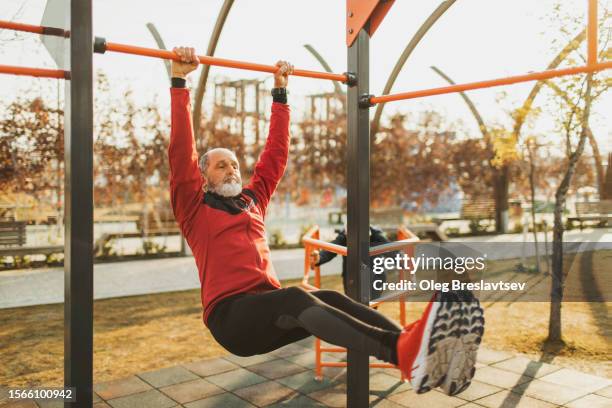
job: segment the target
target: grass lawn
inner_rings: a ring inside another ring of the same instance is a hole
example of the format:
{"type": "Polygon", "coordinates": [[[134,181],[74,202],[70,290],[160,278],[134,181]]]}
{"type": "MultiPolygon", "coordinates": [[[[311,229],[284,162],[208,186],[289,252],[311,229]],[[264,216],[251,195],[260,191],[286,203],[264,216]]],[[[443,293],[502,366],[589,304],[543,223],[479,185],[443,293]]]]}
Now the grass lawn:
{"type": "MultiPolygon", "coordinates": [[[[94,302],[94,383],[128,376],[136,373],[227,354],[214,340],[201,321],[200,290],[188,291],[100,300],[94,302]]],[[[612,377],[610,344],[612,324],[609,317],[611,302],[580,302],[564,303],[562,313],[565,345],[543,347],[548,325],[549,304],[544,302],[485,302],[486,329],[483,344],[487,348],[525,354],[531,358],[581,370],[602,376],[612,377]]],[[[62,386],[63,379],[63,304],[57,304],[0,310],[0,386],[62,386]]],[[[588,265],[596,272],[608,275],[612,259],[612,251],[600,251],[589,254],[588,265]]],[[[424,308],[425,303],[407,303],[408,321],[416,319],[424,308]]],[[[380,311],[397,320],[400,313],[397,302],[381,305],[380,311]]],[[[341,290],[340,276],[323,277],[323,287],[341,290]]],[[[506,267],[514,261],[500,261],[500,268],[506,267]]],[[[570,271],[570,280],[573,275],[581,276],[578,271],[570,271]]],[[[288,281],[283,286],[295,285],[298,281],[288,281]]],[[[583,261],[573,265],[585,265],[583,261]]]]}

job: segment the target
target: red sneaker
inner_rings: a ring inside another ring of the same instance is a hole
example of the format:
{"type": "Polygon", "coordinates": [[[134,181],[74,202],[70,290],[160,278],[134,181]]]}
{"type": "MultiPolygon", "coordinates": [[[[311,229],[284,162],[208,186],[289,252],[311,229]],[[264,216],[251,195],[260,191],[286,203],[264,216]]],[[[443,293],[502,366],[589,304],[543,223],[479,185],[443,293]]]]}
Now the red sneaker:
{"type": "Polygon", "coordinates": [[[477,350],[484,332],[484,322],[483,311],[477,299],[470,292],[452,293],[437,292],[434,296],[420,319],[405,327],[399,337],[397,345],[398,365],[417,393],[423,393],[440,386],[447,395],[455,395],[463,391],[469,386],[474,375],[477,350]]]}

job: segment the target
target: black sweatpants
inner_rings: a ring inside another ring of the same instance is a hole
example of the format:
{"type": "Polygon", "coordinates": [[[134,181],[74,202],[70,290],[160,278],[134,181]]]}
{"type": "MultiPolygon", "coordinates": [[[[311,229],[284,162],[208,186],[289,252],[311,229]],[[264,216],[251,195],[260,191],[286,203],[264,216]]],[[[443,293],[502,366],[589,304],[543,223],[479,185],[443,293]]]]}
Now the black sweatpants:
{"type": "Polygon", "coordinates": [[[298,287],[289,287],[263,293],[234,295],[223,300],[215,306],[207,321],[208,326],[215,339],[228,351],[239,356],[248,356],[266,353],[291,343],[313,335],[331,344],[366,353],[387,362],[397,364],[396,345],[401,327],[377,311],[359,303],[336,291],[320,290],[310,292],[298,287]]]}

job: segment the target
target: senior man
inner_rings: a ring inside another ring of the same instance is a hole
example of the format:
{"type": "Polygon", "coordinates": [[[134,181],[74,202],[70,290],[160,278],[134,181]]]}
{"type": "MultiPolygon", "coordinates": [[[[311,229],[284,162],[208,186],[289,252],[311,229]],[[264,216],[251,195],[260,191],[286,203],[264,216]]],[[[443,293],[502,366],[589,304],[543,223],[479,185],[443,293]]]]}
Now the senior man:
{"type": "Polygon", "coordinates": [[[321,290],[309,292],[297,287],[282,288],[274,271],[267,242],[264,221],[269,201],[283,175],[288,160],[290,112],[286,89],[293,66],[285,61],[279,61],[274,76],[273,100],[268,139],[248,184],[243,187],[238,159],[233,152],[222,147],[211,148],[198,159],[192,125],[189,90],[185,87],[186,76],[199,66],[194,48],[180,47],[173,50],[181,60],[172,62],[171,117],[171,137],[169,149],[171,202],[175,217],[193,253],[199,273],[204,323],[218,342],[231,353],[241,356],[263,354],[312,335],[330,343],[369,354],[399,367],[419,393],[439,386],[449,394],[456,394],[468,386],[473,376],[476,350],[483,332],[482,310],[476,300],[468,294],[437,294],[428,305],[422,317],[403,329],[385,316],[335,291],[321,290]]]}

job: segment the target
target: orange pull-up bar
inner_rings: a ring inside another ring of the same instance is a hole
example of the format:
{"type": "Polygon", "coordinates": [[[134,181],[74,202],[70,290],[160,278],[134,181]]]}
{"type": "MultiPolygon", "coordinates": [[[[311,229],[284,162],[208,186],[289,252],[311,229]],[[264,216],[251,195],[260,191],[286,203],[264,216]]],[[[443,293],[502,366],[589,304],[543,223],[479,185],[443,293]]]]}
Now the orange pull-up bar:
{"type": "Polygon", "coordinates": [[[0,74],[8,74],[29,76],[50,78],[65,79],[69,79],[69,72],[61,70],[57,70],[37,68],[22,67],[16,66],[0,65],[0,74]]]}
{"type": "Polygon", "coordinates": [[[573,67],[564,69],[550,70],[496,79],[429,89],[393,94],[379,96],[365,95],[361,96],[360,105],[363,107],[368,107],[376,104],[417,98],[472,90],[519,83],[537,80],[544,80],[567,75],[571,75],[583,73],[590,73],[612,68],[612,61],[598,62],[597,57],[597,44],[598,30],[597,23],[598,13],[597,0],[588,0],[587,29],[587,66],[573,67]]]}
{"type": "MultiPolygon", "coordinates": [[[[173,52],[165,50],[154,49],[109,42],[107,43],[105,39],[97,36],[94,43],[94,52],[103,54],[107,51],[165,59],[178,60],[178,56],[173,52]]],[[[279,69],[275,66],[206,56],[197,56],[201,64],[263,72],[274,73],[279,69]]],[[[49,35],[69,37],[69,32],[58,28],[30,25],[0,20],[0,28],[33,33],[44,35],[49,35]]],[[[349,73],[339,74],[299,69],[295,69],[292,75],[297,76],[337,81],[349,84],[355,83],[355,77],[349,73]]]]}
{"type": "MultiPolygon", "coordinates": [[[[103,53],[107,51],[172,60],[180,60],[174,52],[165,50],[153,49],[116,43],[108,42],[103,38],[96,37],[94,45],[94,52],[103,53]]],[[[220,58],[207,56],[198,56],[198,60],[203,64],[217,66],[263,72],[273,73],[277,71],[278,67],[274,66],[220,58]]],[[[351,81],[351,75],[347,74],[337,74],[324,72],[295,69],[292,75],[297,76],[338,81],[345,83],[351,81]]]]}
{"type": "Polygon", "coordinates": [[[47,35],[63,37],[69,37],[69,32],[60,28],[41,26],[32,25],[8,21],[0,20],[0,28],[4,29],[8,29],[16,31],[27,32],[44,35],[47,35]]]}
{"type": "Polygon", "coordinates": [[[575,67],[563,69],[545,71],[503,78],[435,88],[388,95],[376,96],[365,96],[361,103],[366,106],[370,106],[381,103],[438,95],[499,86],[508,85],[524,82],[549,79],[562,76],[593,72],[599,71],[612,68],[612,61],[608,61],[588,66],[575,67]]]}

